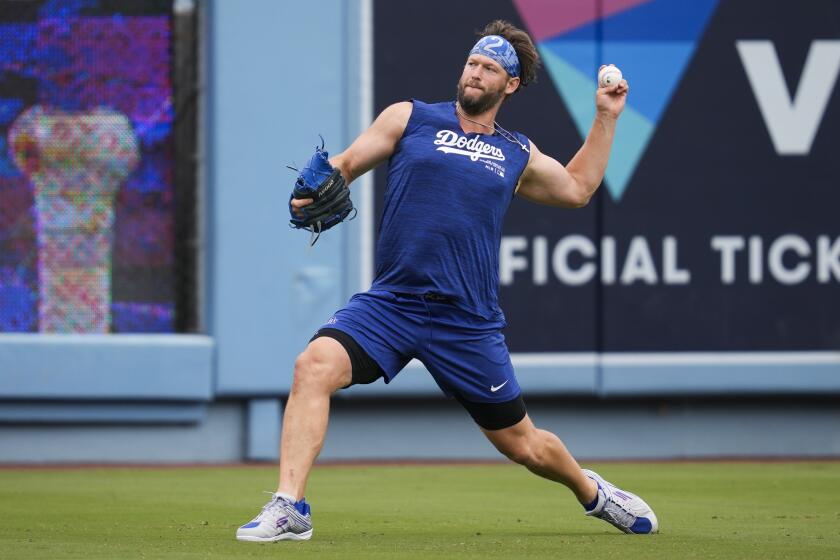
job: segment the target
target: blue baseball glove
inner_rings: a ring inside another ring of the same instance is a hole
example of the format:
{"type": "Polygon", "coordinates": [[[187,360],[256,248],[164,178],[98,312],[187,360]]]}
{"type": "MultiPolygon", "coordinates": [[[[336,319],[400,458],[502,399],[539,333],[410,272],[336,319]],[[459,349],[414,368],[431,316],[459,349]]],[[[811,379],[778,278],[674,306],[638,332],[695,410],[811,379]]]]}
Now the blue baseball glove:
{"type": "Polygon", "coordinates": [[[321,233],[344,221],[355,211],[346,182],[340,172],[329,163],[322,137],[322,145],[318,147],[306,166],[300,170],[289,202],[290,218],[290,226],[297,229],[306,229],[312,233],[310,245],[314,245],[321,233]],[[291,204],[292,199],[308,199],[313,199],[312,203],[295,211],[291,204]]]}

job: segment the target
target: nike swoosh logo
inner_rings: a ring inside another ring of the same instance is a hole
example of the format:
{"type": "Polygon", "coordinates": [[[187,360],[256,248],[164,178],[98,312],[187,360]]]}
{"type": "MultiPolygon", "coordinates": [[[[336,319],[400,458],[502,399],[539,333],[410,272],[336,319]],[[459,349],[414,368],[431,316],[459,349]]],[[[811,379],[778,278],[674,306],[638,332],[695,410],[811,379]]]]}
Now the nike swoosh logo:
{"type": "Polygon", "coordinates": [[[505,385],[507,384],[509,380],[506,380],[505,382],[498,386],[492,386],[491,384],[490,390],[495,393],[505,385]]]}

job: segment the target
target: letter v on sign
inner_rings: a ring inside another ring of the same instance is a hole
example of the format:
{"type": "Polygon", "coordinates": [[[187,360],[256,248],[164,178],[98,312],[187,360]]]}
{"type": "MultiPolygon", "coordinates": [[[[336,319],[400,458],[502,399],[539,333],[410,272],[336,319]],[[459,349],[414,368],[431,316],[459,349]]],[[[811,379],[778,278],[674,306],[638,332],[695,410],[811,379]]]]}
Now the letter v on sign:
{"type": "Polygon", "coordinates": [[[762,40],[743,40],[736,42],[736,47],[776,151],[780,155],[805,155],[809,153],[840,71],[840,40],[817,40],[812,42],[794,96],[789,95],[773,42],[762,40]]]}

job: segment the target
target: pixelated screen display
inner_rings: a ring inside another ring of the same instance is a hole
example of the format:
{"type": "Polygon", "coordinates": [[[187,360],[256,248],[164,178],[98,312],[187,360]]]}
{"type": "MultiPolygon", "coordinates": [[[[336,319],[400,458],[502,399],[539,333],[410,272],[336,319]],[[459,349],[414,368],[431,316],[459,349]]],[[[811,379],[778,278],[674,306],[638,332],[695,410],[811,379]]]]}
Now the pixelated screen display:
{"type": "Polygon", "coordinates": [[[173,180],[172,1],[65,0],[61,1],[13,1],[0,3],[0,332],[86,333],[174,331],[174,233],[173,180]]]}

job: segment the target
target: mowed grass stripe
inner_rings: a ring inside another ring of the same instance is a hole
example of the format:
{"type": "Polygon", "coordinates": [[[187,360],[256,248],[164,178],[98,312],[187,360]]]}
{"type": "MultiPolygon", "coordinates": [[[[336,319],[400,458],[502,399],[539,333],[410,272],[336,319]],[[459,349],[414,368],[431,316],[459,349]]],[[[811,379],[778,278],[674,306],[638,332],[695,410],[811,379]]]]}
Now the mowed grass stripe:
{"type": "Polygon", "coordinates": [[[0,558],[296,558],[424,559],[431,558],[751,558],[840,558],[840,462],[777,464],[724,463],[622,464],[589,465],[608,479],[644,496],[660,517],[662,533],[652,537],[625,536],[601,521],[586,518],[568,491],[512,465],[316,468],[311,477],[308,499],[312,504],[315,530],[312,542],[263,545],[234,541],[235,528],[255,515],[276,483],[275,468],[126,469],[22,470],[0,471],[0,558]]]}

